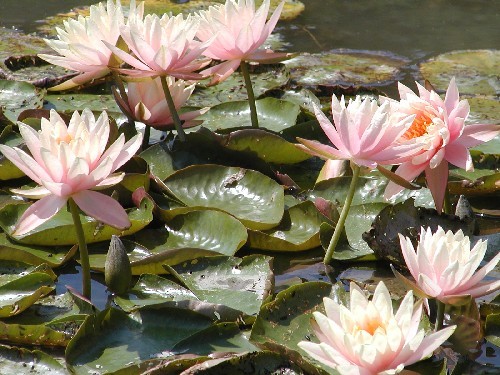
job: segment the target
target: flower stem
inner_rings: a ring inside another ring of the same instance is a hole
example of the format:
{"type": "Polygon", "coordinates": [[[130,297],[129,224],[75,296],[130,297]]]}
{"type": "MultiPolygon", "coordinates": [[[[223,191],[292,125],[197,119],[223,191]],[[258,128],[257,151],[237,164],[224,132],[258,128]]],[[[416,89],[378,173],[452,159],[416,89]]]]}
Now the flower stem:
{"type": "Polygon", "coordinates": [[[250,110],[252,127],[259,128],[257,112],[256,107],[255,98],[251,81],[247,62],[242,61],[240,65],[241,72],[243,76],[247,93],[250,110]]]}
{"type": "Polygon", "coordinates": [[[143,151],[147,149],[149,145],[150,134],[151,132],[151,127],[147,125],[145,125],[143,141],[142,140],[142,145],[141,147],[143,151]]]}
{"type": "Polygon", "coordinates": [[[82,270],[82,277],[83,291],[82,293],[85,298],[91,300],[91,287],[90,268],[88,252],[83,230],[82,224],[80,220],[78,207],[71,197],[69,199],[69,205],[73,220],[77,236],[80,255],[80,259],[82,270]]]}
{"type": "Polygon", "coordinates": [[[444,199],[443,209],[444,213],[448,214],[452,214],[452,207],[451,203],[449,190],[448,187],[446,187],[444,199]]]}
{"type": "Polygon", "coordinates": [[[323,263],[325,264],[329,264],[332,258],[335,249],[337,245],[344,227],[346,219],[350,209],[355,191],[357,182],[360,172],[360,167],[352,162],[351,164],[353,174],[349,190],[338,221],[335,228],[334,233],[331,240],[326,253],[323,263]]]}
{"type": "Polygon", "coordinates": [[[442,302],[438,300],[436,300],[437,309],[436,316],[435,327],[435,331],[442,329],[443,325],[445,309],[445,304],[442,302]]]}
{"type": "Polygon", "coordinates": [[[170,113],[171,113],[175,128],[180,139],[183,143],[186,139],[185,133],[182,127],[182,124],[177,111],[171,94],[168,85],[167,81],[166,76],[160,76],[160,78],[165,97],[166,98],[170,113]]]}

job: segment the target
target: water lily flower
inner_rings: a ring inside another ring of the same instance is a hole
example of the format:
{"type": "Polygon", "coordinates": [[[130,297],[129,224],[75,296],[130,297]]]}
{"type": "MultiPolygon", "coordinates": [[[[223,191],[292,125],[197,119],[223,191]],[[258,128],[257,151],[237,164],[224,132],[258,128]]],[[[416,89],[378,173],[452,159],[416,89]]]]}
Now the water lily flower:
{"type": "Polygon", "coordinates": [[[108,116],[104,111],[96,120],[90,109],[85,109],[81,115],[75,111],[72,116],[68,126],[56,111],[51,110],[49,119],[41,119],[41,130],[38,132],[22,122],[18,123],[20,132],[31,155],[19,148],[0,145],[0,151],[22,171],[40,186],[30,189],[12,189],[13,192],[27,198],[40,199],[29,207],[21,217],[13,234],[21,237],[51,218],[71,199],[88,215],[102,222],[120,229],[128,228],[130,224],[127,214],[117,201],[107,195],[94,191],[114,185],[123,179],[124,173],[113,173],[133,156],[141,144],[142,136],[138,134],[126,142],[123,134],[106,150],[110,129],[108,116]]]}
{"type": "MultiPolygon", "coordinates": [[[[106,5],[102,3],[90,6],[90,15],[86,17],[80,16],[76,19],[64,21],[64,29],[57,27],[58,40],[45,39],[46,43],[60,55],[39,54],[41,58],[53,64],[82,73],[61,84],[51,88],[51,90],[66,90],[105,76],[110,73],[110,67],[117,65],[117,61],[112,58],[112,53],[104,43],[115,45],[120,37],[120,27],[126,24],[125,19],[120,1],[108,0],[106,5]]],[[[143,3],[139,7],[135,7],[135,0],[131,0],[128,15],[128,20],[143,17],[143,3]]]]}
{"type": "MultiPolygon", "coordinates": [[[[419,95],[416,94],[403,84],[399,83],[400,102],[399,109],[402,113],[416,116],[410,128],[402,135],[401,140],[416,140],[423,145],[417,156],[399,166],[395,173],[410,181],[425,171],[427,184],[432,193],[438,213],[442,210],[448,179],[448,163],[452,164],[467,171],[473,171],[473,164],[468,148],[478,145],[491,139],[500,133],[500,125],[494,124],[465,124],[470,108],[467,100],[459,100],[459,93],[454,78],[451,79],[444,101],[434,90],[428,90],[417,83],[419,95]]],[[[389,198],[401,191],[404,188],[391,181],[385,190],[385,197],[389,198]]]]}
{"type": "MultiPolygon", "coordinates": [[[[154,79],[146,79],[138,81],[132,81],[127,84],[128,93],[126,98],[122,98],[115,89],[114,94],[118,104],[124,113],[132,119],[161,130],[173,130],[174,124],[163,90],[161,81],[158,77],[154,79]]],[[[177,111],[187,102],[196,85],[187,85],[185,81],[167,77],[166,79],[177,111]]],[[[202,123],[193,119],[207,111],[209,107],[197,110],[183,113],[179,116],[183,122],[181,127],[188,128],[202,123]]]]}
{"type": "Polygon", "coordinates": [[[410,115],[402,115],[395,110],[395,106],[387,102],[379,106],[376,102],[367,98],[362,100],[358,95],[355,100],[349,100],[347,107],[343,96],[340,101],[333,94],[331,107],[334,122],[334,126],[318,106],[314,105],[315,114],[322,129],[335,147],[322,144],[317,141],[296,138],[301,144],[300,148],[304,151],[324,159],[342,159],[349,160],[359,166],[374,168],[379,164],[398,164],[407,160],[419,149],[419,145],[412,141],[396,143],[399,138],[405,133],[411,124],[414,117],[410,115]]]}
{"type": "Polygon", "coordinates": [[[422,313],[422,302],[414,305],[412,291],[408,292],[402,301],[396,313],[394,313],[390,295],[384,283],[380,282],[377,286],[371,302],[356,284],[351,283],[350,292],[350,304],[348,308],[328,298],[323,298],[326,315],[319,312],[314,312],[313,329],[320,343],[302,341],[297,345],[305,351],[308,355],[344,375],[358,375],[395,374],[401,372],[405,366],[412,364],[432,355],[433,351],[451,336],[456,327],[452,326],[426,336],[423,329],[418,329],[422,313]]]}
{"type": "Polygon", "coordinates": [[[188,15],[185,19],[182,14],[171,16],[164,14],[161,18],[155,14],[148,14],[143,19],[136,17],[120,28],[122,37],[132,53],[123,50],[111,43],[104,42],[112,52],[135,69],[117,69],[122,73],[133,77],[158,76],[170,76],[182,79],[200,79],[204,77],[200,74],[195,72],[209,63],[210,59],[199,59],[211,41],[201,42],[195,39],[199,24],[198,18],[188,15]]]}
{"type": "Polygon", "coordinates": [[[399,235],[402,252],[409,270],[415,281],[409,281],[395,271],[396,275],[400,278],[418,294],[424,297],[434,298],[444,303],[453,304],[459,301],[465,296],[470,296],[474,298],[488,294],[500,289],[500,280],[488,281],[483,281],[484,277],[495,268],[500,259],[500,252],[484,266],[477,270],[486,253],[487,241],[479,240],[472,249],[469,237],[465,236],[461,230],[454,233],[450,231],[445,232],[442,227],[438,227],[437,231],[433,234],[430,228],[421,228],[420,237],[416,252],[409,238],[399,235]]]}
{"type": "Polygon", "coordinates": [[[291,54],[283,53],[276,53],[269,49],[260,49],[275,27],[285,2],[281,1],[266,24],[266,19],[269,11],[270,1],[264,0],[259,9],[255,10],[254,0],[227,0],[225,4],[210,6],[208,10],[202,11],[197,14],[200,20],[200,26],[196,35],[201,41],[207,41],[216,37],[204,52],[205,56],[218,60],[224,60],[225,62],[205,70],[204,74],[213,75],[212,84],[223,81],[237,69],[242,61],[248,61],[262,63],[271,63],[281,61],[287,58],[291,54]]]}

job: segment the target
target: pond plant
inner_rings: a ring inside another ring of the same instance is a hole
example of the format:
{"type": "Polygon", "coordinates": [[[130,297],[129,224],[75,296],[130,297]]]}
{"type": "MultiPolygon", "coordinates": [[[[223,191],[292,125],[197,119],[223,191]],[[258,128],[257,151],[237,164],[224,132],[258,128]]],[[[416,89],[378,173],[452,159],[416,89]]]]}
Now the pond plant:
{"type": "Polygon", "coordinates": [[[144,3],[111,1],[91,6],[89,14],[66,21],[46,43],[59,55],[40,53],[43,60],[76,73],[48,87],[52,95],[25,82],[3,81],[0,90],[27,90],[43,98],[46,106],[26,100],[13,111],[3,107],[0,120],[0,341],[9,345],[0,345],[0,373],[153,374],[393,374],[397,373],[442,374],[497,369],[471,360],[484,345],[499,346],[500,317],[498,272],[498,232],[479,236],[479,223],[465,198],[499,197],[498,154],[469,150],[486,142],[497,145],[500,126],[492,121],[482,124],[466,122],[471,111],[468,99],[460,99],[456,80],[452,78],[443,99],[429,83],[417,84],[418,94],[399,82],[400,100],[341,87],[340,96],[329,90],[268,83],[288,74],[286,66],[275,64],[293,56],[263,47],[289,2],[264,0],[258,8],[253,0],[226,0],[188,15],[145,14],[144,3]],[[70,286],[65,294],[55,294],[57,272],[74,267],[77,250],[82,274],[81,293],[70,286]],[[372,265],[375,260],[384,280],[350,278],[343,273],[354,264],[372,265]],[[103,279],[109,290],[105,303],[91,292],[91,280],[103,279]],[[86,103],[86,95],[101,98],[107,89],[117,104],[86,103]],[[296,270],[297,263],[313,271],[306,280],[296,270]],[[230,101],[243,86],[245,101],[230,101]],[[239,68],[244,80],[241,85],[233,74],[239,68]],[[351,165],[348,172],[338,161],[351,165]]]}

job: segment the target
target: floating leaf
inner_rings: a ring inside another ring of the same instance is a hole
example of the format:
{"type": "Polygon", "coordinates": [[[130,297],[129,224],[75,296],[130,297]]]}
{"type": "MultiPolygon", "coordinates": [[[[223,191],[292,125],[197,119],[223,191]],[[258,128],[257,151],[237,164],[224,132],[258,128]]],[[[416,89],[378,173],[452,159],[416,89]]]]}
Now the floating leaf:
{"type": "Polygon", "coordinates": [[[74,93],[72,94],[50,94],[46,96],[46,102],[45,107],[49,108],[53,108],[60,112],[72,113],[76,110],[81,111],[86,108],[99,113],[105,111],[117,121],[122,121],[127,118],[122,113],[115,101],[112,95],[80,94],[74,93]]]}
{"type": "Polygon", "coordinates": [[[311,374],[328,374],[331,370],[326,367],[320,368],[321,364],[306,357],[304,353],[296,346],[300,341],[307,340],[318,342],[311,327],[310,320],[314,311],[320,311],[324,313],[323,304],[323,297],[342,299],[345,293],[342,286],[319,282],[309,282],[295,285],[279,293],[274,300],[263,305],[252,328],[251,340],[260,346],[290,358],[311,374]]]}
{"type": "Polygon", "coordinates": [[[49,296],[41,299],[26,310],[22,314],[12,317],[5,321],[0,321],[0,339],[11,343],[20,344],[51,346],[66,346],[77,330],[83,322],[86,316],[94,313],[94,309],[92,305],[86,301],[80,299],[68,292],[63,295],[49,296]]]}
{"type": "Polygon", "coordinates": [[[284,195],[282,187],[274,181],[258,172],[252,170],[214,165],[195,165],[176,172],[169,176],[164,182],[170,191],[181,201],[189,207],[200,208],[210,208],[224,211],[234,216],[250,229],[268,229],[278,224],[283,214],[284,206],[284,195]]]}
{"type": "Polygon", "coordinates": [[[161,142],[153,145],[141,153],[140,156],[148,163],[151,174],[155,176],[160,180],[164,180],[166,178],[175,171],[172,157],[168,151],[165,144],[161,142]]]}
{"type": "Polygon", "coordinates": [[[490,342],[500,348],[500,314],[492,314],[487,316],[485,324],[485,338],[490,342]]]}
{"type": "Polygon", "coordinates": [[[279,225],[271,229],[264,231],[257,231],[253,230],[249,231],[249,236],[248,245],[251,247],[264,250],[279,251],[299,251],[312,249],[320,245],[319,232],[321,223],[327,219],[320,214],[312,202],[307,201],[296,205],[286,210],[279,225]]]}
{"type": "Polygon", "coordinates": [[[27,269],[26,271],[14,275],[4,274],[0,275],[0,318],[10,317],[20,313],[36,302],[40,298],[54,290],[54,281],[57,277],[48,266],[43,265],[36,267],[27,269]]]}
{"type": "Polygon", "coordinates": [[[45,91],[37,88],[31,84],[26,82],[11,81],[5,80],[0,80],[0,99],[3,115],[11,122],[15,124],[17,121],[19,115],[23,110],[28,109],[42,108],[45,91]]]}
{"type": "Polygon", "coordinates": [[[30,351],[26,349],[22,348],[9,347],[4,345],[0,345],[0,367],[5,374],[28,375],[38,374],[42,375],[46,374],[55,375],[68,375],[69,373],[57,360],[43,352],[38,350],[30,351]]]}
{"type": "MultiPolygon", "coordinates": [[[[19,178],[24,176],[25,174],[16,166],[0,152],[0,180],[7,180],[19,178]]],[[[11,147],[15,147],[21,145],[23,141],[20,135],[12,130],[12,126],[9,125],[4,128],[0,134],[0,144],[7,145],[11,147]]]]}
{"type": "Polygon", "coordinates": [[[498,95],[498,71],[500,71],[500,50],[465,50],[448,52],[437,56],[425,62],[420,64],[420,70],[424,78],[430,81],[432,85],[441,91],[446,90],[452,77],[455,77],[457,85],[461,94],[498,95]]]}
{"type": "MultiPolygon", "coordinates": [[[[211,130],[216,131],[223,129],[232,129],[251,126],[250,110],[248,101],[231,101],[216,105],[204,114],[197,118],[203,121],[203,126],[211,130]]],[[[300,112],[300,107],[294,103],[269,97],[269,98],[260,99],[256,101],[256,105],[260,128],[271,130],[275,132],[280,132],[296,124],[298,116],[300,112]]]]}
{"type": "MultiPolygon", "coordinates": [[[[77,243],[77,239],[71,214],[68,210],[62,209],[52,218],[22,237],[15,237],[16,241],[26,244],[49,246],[54,245],[72,245],[77,243]]],[[[82,223],[85,236],[87,243],[109,240],[113,234],[118,235],[125,235],[134,233],[145,227],[152,219],[152,215],[153,203],[146,199],[141,202],[140,208],[128,209],[128,215],[132,225],[129,229],[122,231],[103,224],[90,217],[80,214],[80,219],[82,223]]],[[[5,232],[11,236],[15,225],[30,204],[12,204],[5,207],[0,210],[0,226],[5,232]]]]}
{"type": "Polygon", "coordinates": [[[198,299],[211,303],[220,304],[240,311],[249,316],[256,315],[262,303],[269,294],[272,283],[271,258],[262,256],[253,255],[242,258],[225,257],[221,256],[198,259],[168,268],[170,272],[186,286],[198,299]]]}
{"type": "Polygon", "coordinates": [[[114,372],[126,367],[154,358],[168,357],[172,348],[178,343],[196,333],[205,329],[211,325],[212,321],[206,317],[188,310],[163,308],[165,309],[146,310],[142,309],[130,315],[116,309],[108,309],[95,316],[89,316],[73,339],[69,342],[66,352],[66,360],[68,367],[73,373],[87,375],[90,369],[94,375],[114,372]]]}
{"type": "Polygon", "coordinates": [[[334,50],[315,54],[309,54],[305,53],[284,63],[290,70],[290,78],[299,85],[306,86],[310,86],[323,85],[328,86],[343,85],[348,86],[352,85],[375,86],[379,86],[386,85],[401,78],[402,77],[401,68],[405,67],[409,62],[407,59],[387,52],[360,52],[345,50],[334,50]]]}

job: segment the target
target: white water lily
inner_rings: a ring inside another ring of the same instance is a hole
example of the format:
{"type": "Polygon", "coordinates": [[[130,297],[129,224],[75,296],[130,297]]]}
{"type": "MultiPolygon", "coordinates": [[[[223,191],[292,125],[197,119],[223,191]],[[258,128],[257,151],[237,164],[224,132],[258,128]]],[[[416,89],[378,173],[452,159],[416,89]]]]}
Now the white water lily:
{"type": "Polygon", "coordinates": [[[430,356],[434,350],[450,337],[455,329],[455,325],[426,336],[423,329],[418,329],[422,313],[422,302],[414,305],[412,291],[408,292],[402,301],[398,310],[394,313],[390,295],[384,283],[380,282],[377,286],[371,302],[356,284],[351,283],[350,292],[350,307],[348,308],[328,298],[324,298],[325,315],[319,312],[314,312],[313,329],[320,342],[316,343],[303,341],[297,345],[313,358],[345,375],[353,375],[394,374],[402,371],[405,366],[412,364],[430,356]]]}
{"type": "MultiPolygon", "coordinates": [[[[455,233],[449,231],[445,232],[443,228],[439,227],[434,235],[430,228],[421,228],[420,238],[416,252],[409,238],[399,235],[403,255],[409,270],[415,280],[415,284],[407,279],[406,282],[411,284],[414,291],[425,297],[436,298],[442,302],[452,304],[465,296],[470,296],[474,298],[488,294],[500,289],[500,280],[483,281],[484,277],[495,268],[496,264],[500,261],[500,252],[478,271],[478,268],[485,255],[487,247],[487,241],[479,240],[472,249],[470,239],[460,230],[455,233]]],[[[396,272],[397,277],[403,276],[396,272]]]]}
{"type": "Polygon", "coordinates": [[[60,55],[39,54],[41,58],[53,64],[82,73],[75,77],[52,88],[52,90],[66,90],[105,76],[110,73],[110,68],[117,63],[112,58],[112,53],[104,42],[115,46],[120,36],[120,28],[130,20],[143,17],[143,3],[139,6],[135,7],[135,0],[131,1],[127,19],[125,18],[120,1],[108,0],[105,6],[104,2],[90,6],[90,15],[86,17],[80,16],[76,19],[64,20],[64,29],[57,27],[58,40],[45,39],[46,43],[60,55]]]}

